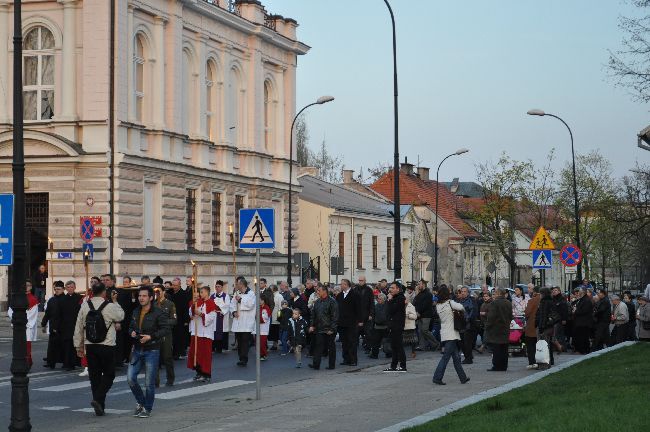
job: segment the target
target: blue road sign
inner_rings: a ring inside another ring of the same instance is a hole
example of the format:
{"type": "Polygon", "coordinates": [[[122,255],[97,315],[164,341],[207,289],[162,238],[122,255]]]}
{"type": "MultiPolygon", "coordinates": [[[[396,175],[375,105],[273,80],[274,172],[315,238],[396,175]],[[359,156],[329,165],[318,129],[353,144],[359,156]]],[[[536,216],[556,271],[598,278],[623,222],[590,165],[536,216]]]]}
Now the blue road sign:
{"type": "Polygon", "coordinates": [[[274,222],[274,209],[270,208],[255,208],[251,209],[241,209],[239,215],[239,247],[243,249],[272,249],[275,247],[274,222]]]}
{"type": "Polygon", "coordinates": [[[532,267],[535,269],[552,269],[552,250],[533,250],[533,263],[532,267]]]}
{"type": "Polygon", "coordinates": [[[14,216],[14,194],[0,194],[0,266],[9,266],[13,264],[13,244],[14,216]]]}
{"type": "Polygon", "coordinates": [[[93,261],[94,253],[94,245],[91,243],[84,243],[83,245],[82,243],[82,248],[83,256],[84,260],[88,259],[88,261],[93,261]]]}
{"type": "Polygon", "coordinates": [[[56,259],[61,260],[70,260],[74,259],[74,253],[72,252],[57,252],[56,259]]]}

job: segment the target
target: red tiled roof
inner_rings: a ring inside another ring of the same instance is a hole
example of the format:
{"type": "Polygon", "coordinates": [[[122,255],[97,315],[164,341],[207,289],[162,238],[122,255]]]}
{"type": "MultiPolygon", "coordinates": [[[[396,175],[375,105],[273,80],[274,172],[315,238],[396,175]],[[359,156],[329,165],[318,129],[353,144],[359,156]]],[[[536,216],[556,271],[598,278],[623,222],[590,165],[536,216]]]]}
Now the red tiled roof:
{"type": "MultiPolygon", "coordinates": [[[[415,176],[400,172],[400,204],[405,205],[424,205],[435,211],[436,181],[425,181],[415,176]]],[[[465,206],[446,188],[444,184],[440,183],[439,190],[438,211],[438,216],[444,220],[454,229],[465,237],[480,237],[479,233],[477,232],[459,216],[458,210],[465,206]]],[[[391,170],[378,179],[370,188],[391,200],[394,200],[393,195],[394,188],[393,171],[391,170]]]]}

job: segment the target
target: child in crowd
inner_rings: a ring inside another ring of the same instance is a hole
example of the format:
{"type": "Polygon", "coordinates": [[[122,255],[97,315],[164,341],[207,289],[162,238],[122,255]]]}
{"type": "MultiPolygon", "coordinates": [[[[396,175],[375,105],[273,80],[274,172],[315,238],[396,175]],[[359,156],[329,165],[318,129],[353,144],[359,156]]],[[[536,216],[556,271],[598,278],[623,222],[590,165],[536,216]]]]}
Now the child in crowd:
{"type": "Polygon", "coordinates": [[[284,299],[281,303],[281,308],[278,314],[278,320],[280,327],[280,339],[282,348],[281,355],[286,356],[289,351],[288,339],[289,321],[291,319],[293,312],[288,306],[288,302],[284,299]]]}
{"type": "Polygon", "coordinates": [[[301,368],[301,351],[306,342],[306,335],[307,325],[306,321],[302,318],[300,309],[293,309],[293,313],[288,325],[289,340],[293,348],[296,361],[296,368],[301,368]]]}
{"type": "Polygon", "coordinates": [[[264,299],[260,299],[260,361],[267,361],[268,351],[268,341],[267,341],[270,328],[271,318],[271,310],[267,304],[266,306],[264,299]]]}

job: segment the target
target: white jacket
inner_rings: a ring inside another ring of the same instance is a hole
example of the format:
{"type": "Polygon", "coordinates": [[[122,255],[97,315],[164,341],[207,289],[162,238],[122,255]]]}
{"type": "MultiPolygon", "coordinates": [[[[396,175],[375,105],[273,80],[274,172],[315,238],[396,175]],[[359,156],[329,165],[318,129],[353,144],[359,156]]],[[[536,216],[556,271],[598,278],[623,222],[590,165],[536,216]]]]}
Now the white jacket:
{"type": "Polygon", "coordinates": [[[274,308],[272,312],[272,318],[271,325],[280,325],[278,313],[279,314],[280,313],[282,300],[284,302],[284,298],[279,292],[275,292],[274,295],[274,308]]]}
{"type": "Polygon", "coordinates": [[[256,304],[256,299],[255,292],[249,288],[247,292],[243,294],[239,294],[241,298],[239,305],[235,297],[232,298],[230,310],[233,314],[239,310],[238,317],[233,317],[231,327],[231,332],[252,333],[255,329],[255,314],[258,310],[256,304]]]}
{"type": "Polygon", "coordinates": [[[214,339],[214,333],[216,329],[216,323],[217,313],[215,309],[215,303],[210,299],[197,308],[198,310],[203,316],[193,316],[193,305],[189,307],[189,312],[191,319],[189,326],[190,334],[194,337],[196,329],[196,335],[199,337],[214,339]]]}
{"type": "Polygon", "coordinates": [[[412,303],[408,302],[406,306],[405,314],[405,321],[404,330],[414,330],[416,327],[417,313],[415,308],[412,303]]]}
{"type": "Polygon", "coordinates": [[[211,295],[214,296],[213,300],[223,315],[223,332],[229,332],[231,323],[231,299],[229,295],[223,290],[222,296],[217,297],[215,292],[211,295]]]}
{"type": "MultiPolygon", "coordinates": [[[[31,342],[36,341],[38,332],[37,333],[38,324],[37,326],[38,316],[38,304],[37,304],[26,310],[27,315],[26,332],[26,341],[31,342]]],[[[13,311],[10,307],[7,312],[9,319],[11,320],[13,315],[13,311]]]]}
{"type": "Polygon", "coordinates": [[[437,304],[436,309],[440,318],[441,324],[441,340],[442,342],[450,340],[460,340],[460,335],[458,331],[454,329],[454,319],[452,310],[464,311],[464,306],[452,300],[446,302],[437,304]]]}

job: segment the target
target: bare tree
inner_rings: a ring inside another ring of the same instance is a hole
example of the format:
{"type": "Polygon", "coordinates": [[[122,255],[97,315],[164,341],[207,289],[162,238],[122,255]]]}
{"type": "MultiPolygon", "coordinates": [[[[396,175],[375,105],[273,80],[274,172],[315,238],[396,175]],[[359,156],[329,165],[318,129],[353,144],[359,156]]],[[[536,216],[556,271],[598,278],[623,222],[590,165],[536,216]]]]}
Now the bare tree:
{"type": "Polygon", "coordinates": [[[609,51],[608,67],[611,78],[615,81],[616,85],[629,90],[634,100],[644,102],[650,102],[650,0],[630,0],[631,3],[641,9],[644,16],[636,17],[620,17],[618,27],[623,31],[625,35],[622,41],[622,47],[616,51],[609,51]]]}
{"type": "Polygon", "coordinates": [[[308,166],[310,158],[310,151],[308,147],[309,140],[309,136],[304,116],[300,116],[296,121],[295,128],[296,139],[297,159],[299,166],[308,166]]]}

